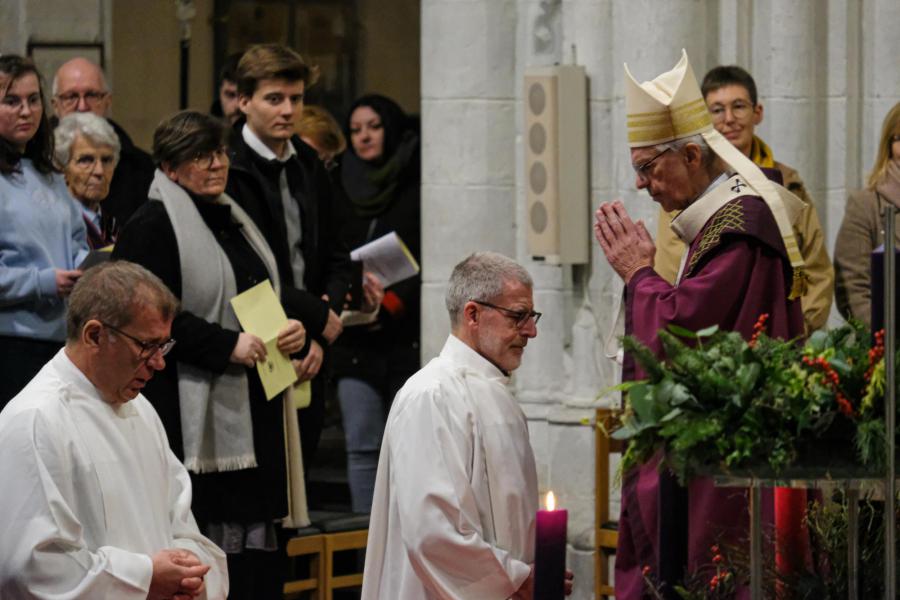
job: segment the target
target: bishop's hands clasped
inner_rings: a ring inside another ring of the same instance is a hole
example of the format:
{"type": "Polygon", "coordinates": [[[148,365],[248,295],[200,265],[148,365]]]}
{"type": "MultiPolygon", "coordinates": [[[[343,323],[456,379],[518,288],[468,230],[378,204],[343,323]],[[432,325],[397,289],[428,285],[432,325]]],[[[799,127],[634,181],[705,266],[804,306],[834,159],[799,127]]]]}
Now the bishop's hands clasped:
{"type": "Polygon", "coordinates": [[[595,213],[594,233],[599,244],[611,266],[623,280],[627,284],[635,273],[642,268],[654,266],[655,245],[643,222],[639,219],[636,223],[632,221],[620,200],[602,203],[595,213]]]}

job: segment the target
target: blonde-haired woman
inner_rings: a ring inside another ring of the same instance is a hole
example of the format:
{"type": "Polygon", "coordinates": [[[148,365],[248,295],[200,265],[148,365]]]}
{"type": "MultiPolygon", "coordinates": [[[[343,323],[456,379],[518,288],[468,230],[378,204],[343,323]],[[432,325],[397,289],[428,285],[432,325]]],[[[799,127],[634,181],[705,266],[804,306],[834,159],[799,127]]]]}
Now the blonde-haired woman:
{"type": "Polygon", "coordinates": [[[335,164],[335,158],[343,152],[347,146],[346,139],[339,125],[332,115],[324,108],[312,105],[306,105],[295,125],[295,130],[302,141],[316,150],[320,159],[329,171],[335,164]]]}
{"type": "MultiPolygon", "coordinates": [[[[838,309],[845,318],[855,318],[871,326],[871,303],[870,256],[873,250],[884,242],[882,214],[888,203],[900,208],[900,103],[896,103],[888,113],[883,124],[874,168],[870,174],[865,188],[850,195],[835,245],[835,292],[838,309]]],[[[898,218],[895,243],[900,242],[900,218],[898,218]]]]}

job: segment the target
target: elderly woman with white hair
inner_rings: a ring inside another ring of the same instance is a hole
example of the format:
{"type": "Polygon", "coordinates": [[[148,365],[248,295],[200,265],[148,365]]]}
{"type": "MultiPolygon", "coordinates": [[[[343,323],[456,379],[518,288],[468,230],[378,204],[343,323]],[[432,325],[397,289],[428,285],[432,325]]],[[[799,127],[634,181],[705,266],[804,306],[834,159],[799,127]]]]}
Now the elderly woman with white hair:
{"type": "Polygon", "coordinates": [[[113,243],[118,228],[114,218],[101,214],[101,204],[108,196],[113,175],[120,153],[120,142],[114,130],[107,120],[92,113],[75,112],[64,117],[54,131],[55,143],[54,157],[57,164],[63,171],[66,184],[72,196],[80,203],[87,232],[89,245],[93,249],[105,247],[113,243]]]}

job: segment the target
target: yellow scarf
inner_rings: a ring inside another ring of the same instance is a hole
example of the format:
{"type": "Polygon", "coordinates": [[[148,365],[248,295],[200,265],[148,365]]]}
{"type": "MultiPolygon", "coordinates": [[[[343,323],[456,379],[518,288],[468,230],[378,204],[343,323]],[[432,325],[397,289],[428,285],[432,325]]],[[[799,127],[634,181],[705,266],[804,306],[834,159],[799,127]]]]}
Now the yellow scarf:
{"type": "Polygon", "coordinates": [[[768,146],[762,139],[755,135],[754,134],[752,142],[751,150],[749,158],[758,166],[764,168],[775,168],[775,163],[771,149],[768,146]]]}

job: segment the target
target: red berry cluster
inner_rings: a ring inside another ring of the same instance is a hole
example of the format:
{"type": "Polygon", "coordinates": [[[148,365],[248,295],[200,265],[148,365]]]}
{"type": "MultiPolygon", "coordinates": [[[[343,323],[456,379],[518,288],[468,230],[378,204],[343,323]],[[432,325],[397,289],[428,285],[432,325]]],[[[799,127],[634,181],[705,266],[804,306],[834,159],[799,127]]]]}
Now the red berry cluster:
{"type": "Polygon", "coordinates": [[[759,337],[764,331],[766,323],[769,317],[769,313],[762,313],[759,317],[753,328],[754,332],[751,338],[748,343],[751,348],[755,347],[759,337]]]}
{"type": "Polygon", "coordinates": [[[875,346],[868,351],[869,366],[865,374],[864,378],[867,382],[870,380],[876,364],[880,361],[884,354],[884,340],[885,330],[882,329],[875,333],[875,346]]]}
{"type": "Polygon", "coordinates": [[[709,584],[710,592],[715,592],[719,586],[729,580],[732,576],[731,572],[727,570],[723,570],[724,556],[720,553],[720,549],[718,545],[714,545],[709,548],[712,554],[712,563],[716,566],[717,573],[710,579],[709,584]]]}
{"type": "Polygon", "coordinates": [[[820,369],[823,373],[826,382],[830,384],[834,392],[840,411],[846,416],[851,418],[854,414],[854,410],[852,405],[840,389],[840,380],[839,376],[830,363],[822,356],[814,358],[805,355],[802,360],[807,366],[820,369]]]}

